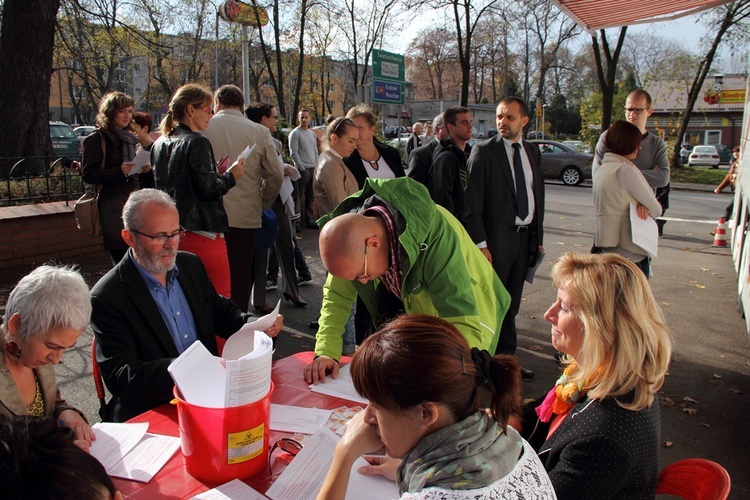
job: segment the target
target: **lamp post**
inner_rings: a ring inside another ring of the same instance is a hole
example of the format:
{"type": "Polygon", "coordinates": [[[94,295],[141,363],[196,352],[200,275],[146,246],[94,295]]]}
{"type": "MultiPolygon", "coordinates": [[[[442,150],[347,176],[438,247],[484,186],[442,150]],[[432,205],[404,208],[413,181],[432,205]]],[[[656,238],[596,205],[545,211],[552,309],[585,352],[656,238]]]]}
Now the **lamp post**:
{"type": "Polygon", "coordinates": [[[546,104],[542,104],[542,130],[541,128],[542,136],[543,141],[545,138],[545,109],[547,105],[546,104]]]}

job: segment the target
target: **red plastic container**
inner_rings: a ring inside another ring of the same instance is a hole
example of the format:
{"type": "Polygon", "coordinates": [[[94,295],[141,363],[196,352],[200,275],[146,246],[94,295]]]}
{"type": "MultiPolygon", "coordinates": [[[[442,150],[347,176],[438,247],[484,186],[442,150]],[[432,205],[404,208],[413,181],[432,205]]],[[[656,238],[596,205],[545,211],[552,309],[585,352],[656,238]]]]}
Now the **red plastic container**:
{"type": "Polygon", "coordinates": [[[261,471],[267,466],[269,445],[270,403],[274,387],[272,382],[270,391],[264,398],[257,402],[242,406],[227,408],[210,408],[198,406],[186,402],[175,387],[174,392],[177,402],[178,417],[182,451],[187,472],[194,477],[202,481],[214,483],[223,483],[236,478],[240,479],[254,475],[261,471]]]}

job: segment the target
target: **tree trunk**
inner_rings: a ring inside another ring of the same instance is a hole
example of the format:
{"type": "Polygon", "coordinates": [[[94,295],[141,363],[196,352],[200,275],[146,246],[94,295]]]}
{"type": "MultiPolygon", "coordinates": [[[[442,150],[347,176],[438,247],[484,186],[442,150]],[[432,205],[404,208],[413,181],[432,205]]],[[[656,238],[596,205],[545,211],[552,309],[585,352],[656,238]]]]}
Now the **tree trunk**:
{"type": "Polygon", "coordinates": [[[601,132],[605,131],[610,126],[612,115],[613,99],[615,91],[615,82],[617,66],[622,47],[626,36],[627,26],[623,26],[620,30],[617,44],[614,52],[611,52],[606,36],[605,30],[600,30],[602,42],[601,51],[596,36],[592,36],[592,46],[596,62],[597,75],[602,95],[602,105],[601,132]],[[605,59],[602,62],[602,52],[605,59]],[[606,62],[606,75],[604,66],[606,62]]]}
{"type": "Polygon", "coordinates": [[[40,0],[31,4],[22,0],[5,0],[2,10],[2,28],[0,32],[0,111],[5,118],[12,117],[12,124],[7,124],[0,135],[0,156],[8,157],[21,156],[42,156],[53,153],[49,130],[49,101],[56,17],[60,4],[59,0],[40,0]]]}

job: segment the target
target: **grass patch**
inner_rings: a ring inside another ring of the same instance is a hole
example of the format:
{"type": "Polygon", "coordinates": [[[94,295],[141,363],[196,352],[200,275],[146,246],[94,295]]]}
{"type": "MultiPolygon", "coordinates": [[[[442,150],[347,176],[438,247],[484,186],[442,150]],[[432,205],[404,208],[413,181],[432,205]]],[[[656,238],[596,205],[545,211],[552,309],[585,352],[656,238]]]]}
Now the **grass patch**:
{"type": "Polygon", "coordinates": [[[703,167],[694,167],[684,166],[670,171],[671,182],[677,183],[694,184],[719,185],[728,172],[726,170],[703,167]]]}

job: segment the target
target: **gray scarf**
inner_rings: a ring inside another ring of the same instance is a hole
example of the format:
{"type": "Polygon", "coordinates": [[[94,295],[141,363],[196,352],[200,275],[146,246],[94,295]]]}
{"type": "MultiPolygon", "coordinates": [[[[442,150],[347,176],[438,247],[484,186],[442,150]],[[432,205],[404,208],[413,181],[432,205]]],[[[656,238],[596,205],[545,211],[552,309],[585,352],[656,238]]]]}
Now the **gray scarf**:
{"type": "Polygon", "coordinates": [[[429,487],[437,487],[453,490],[465,490],[485,487],[506,476],[513,470],[523,449],[522,438],[514,432],[505,433],[500,425],[484,411],[479,411],[459,422],[441,429],[423,438],[404,458],[396,473],[400,494],[407,492],[415,493],[429,487]]]}
{"type": "Polygon", "coordinates": [[[129,162],[133,160],[136,154],[135,147],[138,141],[138,140],[135,134],[128,130],[117,127],[110,127],[108,131],[120,140],[122,147],[122,162],[129,162]]]}

